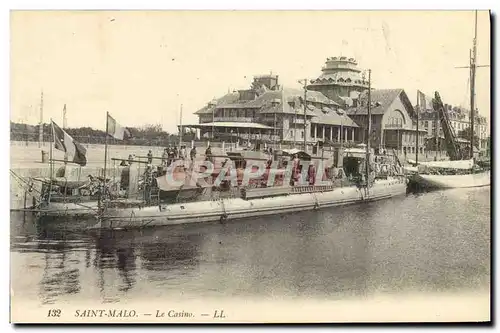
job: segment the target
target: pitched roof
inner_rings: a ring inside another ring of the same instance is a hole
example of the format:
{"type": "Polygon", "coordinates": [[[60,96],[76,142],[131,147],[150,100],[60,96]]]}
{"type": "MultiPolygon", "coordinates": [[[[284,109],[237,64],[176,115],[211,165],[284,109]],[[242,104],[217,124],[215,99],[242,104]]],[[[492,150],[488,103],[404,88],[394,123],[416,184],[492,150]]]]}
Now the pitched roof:
{"type": "Polygon", "coordinates": [[[321,109],[314,107],[313,113],[314,112],[316,116],[312,119],[312,123],[321,124],[331,125],[335,125],[339,126],[342,125],[348,127],[359,127],[352,119],[348,117],[345,112],[341,117],[337,112],[333,110],[329,110],[325,108],[321,109]]]}
{"type": "MultiPolygon", "coordinates": [[[[212,103],[195,112],[195,114],[211,114],[214,109],[231,108],[253,108],[262,109],[260,113],[296,113],[294,106],[301,104],[303,99],[304,94],[303,90],[291,88],[285,88],[281,90],[261,90],[260,93],[255,100],[247,101],[239,101],[239,92],[230,93],[216,100],[212,103]],[[279,101],[279,106],[273,105],[273,101],[279,101]],[[296,102],[293,106],[289,102],[296,102]]],[[[332,106],[338,106],[338,103],[328,98],[320,92],[308,90],[306,95],[307,101],[332,106]]]]}
{"type": "Polygon", "coordinates": [[[214,100],[214,107],[210,107],[208,104],[199,110],[194,113],[197,114],[210,114],[212,113],[215,106],[215,105],[219,105],[224,104],[233,103],[239,100],[239,93],[237,92],[233,92],[225,95],[219,98],[214,100]]]}
{"type": "MultiPolygon", "coordinates": [[[[414,115],[414,110],[412,105],[403,89],[379,89],[371,91],[371,100],[372,104],[377,103],[381,105],[377,106],[373,105],[371,109],[371,113],[375,115],[381,115],[386,113],[388,109],[395,99],[399,97],[406,108],[411,117],[414,115]]],[[[368,110],[366,104],[368,100],[368,92],[366,91],[360,95],[359,100],[365,103],[356,107],[352,107],[347,110],[348,115],[367,115],[368,110]]]]}
{"type": "Polygon", "coordinates": [[[315,80],[311,81],[311,85],[323,85],[334,84],[348,86],[368,86],[368,82],[362,79],[361,75],[356,71],[337,71],[339,72],[323,74],[315,80]]]}
{"type": "MultiPolygon", "coordinates": [[[[304,99],[303,98],[304,94],[303,90],[291,88],[284,88],[281,90],[269,90],[263,93],[254,100],[245,104],[250,107],[255,106],[261,107],[274,100],[285,100],[286,102],[290,102],[304,99]]],[[[306,95],[307,101],[312,102],[319,103],[327,105],[338,105],[336,102],[328,98],[320,92],[308,90],[306,95]]]]}

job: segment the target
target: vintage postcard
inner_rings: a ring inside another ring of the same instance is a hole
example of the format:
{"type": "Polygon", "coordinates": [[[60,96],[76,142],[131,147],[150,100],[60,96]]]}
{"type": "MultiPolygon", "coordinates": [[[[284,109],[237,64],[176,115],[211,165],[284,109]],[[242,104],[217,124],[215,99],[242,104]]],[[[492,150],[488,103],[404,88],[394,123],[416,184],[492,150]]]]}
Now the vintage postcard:
{"type": "Polygon", "coordinates": [[[393,322],[490,322],[491,279],[491,198],[490,11],[465,11],[29,11],[17,10],[10,13],[10,160],[10,295],[12,323],[327,323],[393,322]]]}

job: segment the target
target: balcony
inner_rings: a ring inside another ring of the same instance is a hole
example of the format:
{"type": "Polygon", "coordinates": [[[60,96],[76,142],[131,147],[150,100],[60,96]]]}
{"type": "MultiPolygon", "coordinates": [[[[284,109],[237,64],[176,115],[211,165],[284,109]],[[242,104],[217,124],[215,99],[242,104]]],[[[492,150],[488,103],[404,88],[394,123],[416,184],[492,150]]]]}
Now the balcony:
{"type": "Polygon", "coordinates": [[[250,117],[214,117],[214,122],[242,122],[249,123],[253,122],[253,119],[250,117]]]}

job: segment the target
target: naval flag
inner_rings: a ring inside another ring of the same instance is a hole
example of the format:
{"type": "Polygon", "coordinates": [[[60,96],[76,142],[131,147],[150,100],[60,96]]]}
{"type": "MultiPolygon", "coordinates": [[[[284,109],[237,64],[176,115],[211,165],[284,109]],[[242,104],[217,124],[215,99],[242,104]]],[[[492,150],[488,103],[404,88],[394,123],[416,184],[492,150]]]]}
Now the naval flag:
{"type": "Polygon", "coordinates": [[[132,137],[129,130],[125,127],[121,126],[113,117],[111,117],[108,112],[107,117],[107,134],[108,134],[119,140],[124,140],[132,137]]]}
{"type": "Polygon", "coordinates": [[[80,165],[85,166],[87,162],[86,155],[86,148],[78,142],[73,139],[67,132],[62,129],[52,120],[52,129],[54,146],[55,148],[64,152],[68,160],[72,162],[80,165]]]}

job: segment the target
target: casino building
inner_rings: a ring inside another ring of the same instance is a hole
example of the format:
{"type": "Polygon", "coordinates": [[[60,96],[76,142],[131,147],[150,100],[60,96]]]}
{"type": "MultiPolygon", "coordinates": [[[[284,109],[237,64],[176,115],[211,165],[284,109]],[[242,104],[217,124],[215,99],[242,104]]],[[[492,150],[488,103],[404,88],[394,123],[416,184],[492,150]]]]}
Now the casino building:
{"type": "MultiPolygon", "coordinates": [[[[250,87],[244,90],[234,91],[211,101],[195,113],[199,118],[199,124],[186,125],[182,127],[199,130],[200,139],[228,141],[238,138],[244,140],[256,140],[264,142],[298,143],[303,145],[304,139],[309,146],[321,142],[334,145],[341,141],[363,143],[367,137],[367,99],[368,83],[355,59],[344,57],[332,57],[327,59],[319,77],[309,82],[304,90],[284,87],[280,84],[278,75],[263,75],[254,77],[250,87]]],[[[372,89],[371,95],[372,107],[372,124],[371,143],[372,147],[394,149],[400,152],[415,152],[416,138],[415,111],[403,89],[372,89]]],[[[425,142],[422,135],[420,139],[422,150],[425,142]]]]}

